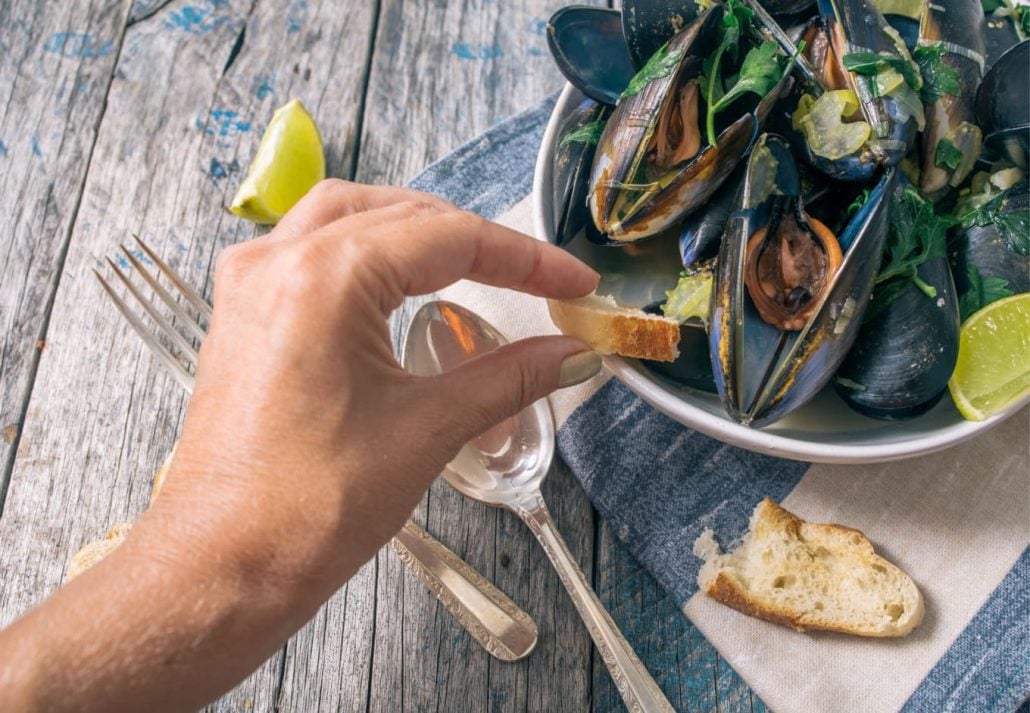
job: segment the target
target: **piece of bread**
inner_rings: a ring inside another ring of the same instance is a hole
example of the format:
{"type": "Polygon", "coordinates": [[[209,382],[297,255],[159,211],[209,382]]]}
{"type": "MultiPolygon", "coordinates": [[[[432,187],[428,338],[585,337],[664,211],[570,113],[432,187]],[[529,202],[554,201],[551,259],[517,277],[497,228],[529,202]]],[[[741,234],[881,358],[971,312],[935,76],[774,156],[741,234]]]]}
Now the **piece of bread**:
{"type": "Polygon", "coordinates": [[[699,575],[699,587],[709,596],[748,615],[790,626],[800,631],[819,630],[842,632],[872,637],[904,637],[923,620],[924,607],[922,596],[912,579],[899,568],[876,554],[869,540],[859,531],[838,525],[806,523],[767,498],[758,504],[750,520],[750,530],[732,553],[723,554],[707,529],[694,545],[694,553],[705,561],[699,575]]]}
{"type": "Polygon", "coordinates": [[[562,333],[579,339],[601,354],[618,354],[625,356],[667,362],[674,361],[678,355],[678,344],[680,337],[680,327],[677,321],[660,316],[647,314],[641,310],[621,307],[610,297],[603,297],[593,293],[588,296],[572,300],[547,300],[552,321],[562,333]]]}
{"type": "Polygon", "coordinates": [[[92,567],[106,557],[123,543],[132,526],[131,523],[117,523],[108,532],[105,539],[87,544],[72,557],[66,576],[65,581],[70,581],[92,567]]]}

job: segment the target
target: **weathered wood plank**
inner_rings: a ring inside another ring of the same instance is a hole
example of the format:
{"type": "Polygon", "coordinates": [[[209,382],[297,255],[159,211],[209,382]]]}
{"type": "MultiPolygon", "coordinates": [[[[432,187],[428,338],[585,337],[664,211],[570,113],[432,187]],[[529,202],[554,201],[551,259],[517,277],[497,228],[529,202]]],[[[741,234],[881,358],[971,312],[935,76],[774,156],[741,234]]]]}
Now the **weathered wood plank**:
{"type": "MultiPolygon", "coordinates": [[[[601,519],[598,530],[596,587],[600,597],[623,632],[676,709],[680,711],[765,711],[763,705],[713,647],[682,613],[673,600],[632,556],[609,524],[601,519]]],[[[602,712],[626,710],[618,693],[604,669],[604,664],[594,652],[594,679],[595,711],[602,712]]]]}
{"type": "Polygon", "coordinates": [[[49,309],[60,276],[64,250],[77,209],[88,161],[95,139],[128,8],[126,0],[99,0],[71,3],[14,0],[0,4],[0,194],[5,198],[0,204],[0,367],[0,512],[22,422],[23,413],[36,369],[49,309]]]}
{"type": "MultiPolygon", "coordinates": [[[[254,235],[253,228],[223,211],[274,108],[293,96],[302,99],[321,121],[332,173],[350,167],[373,19],[366,2],[298,1],[285,6],[271,0],[180,0],[163,6],[129,26],[122,46],[56,300],[48,338],[11,483],[7,510],[0,526],[0,617],[6,622],[58,587],[70,556],[82,543],[100,537],[112,522],[135,519],[146,505],[150,475],[174,440],[186,400],[104,298],[89,272],[133,232],[144,237],[191,281],[207,289],[213,256],[222,247],[254,235]]],[[[272,710],[278,687],[281,655],[276,656],[214,708],[272,710]]],[[[357,632],[370,616],[357,616],[357,632]]]]}
{"type": "MultiPolygon", "coordinates": [[[[590,704],[590,641],[542,551],[514,516],[467,501],[439,482],[416,512],[414,518],[513,597],[537,619],[541,635],[537,650],[524,662],[505,664],[491,660],[391,553],[381,552],[377,559],[375,640],[368,708],[375,711],[554,710],[582,711],[590,704]]],[[[356,179],[374,183],[402,183],[426,165],[501,119],[534,103],[562,84],[547,58],[543,30],[552,4],[536,1],[517,6],[484,0],[454,4],[383,1],[368,91],[356,179]]],[[[364,679],[340,673],[336,651],[344,662],[365,653],[337,640],[340,634],[320,625],[290,643],[282,696],[282,710],[301,710],[314,698],[304,690],[336,685],[342,693],[366,685],[364,679]],[[305,660],[293,650],[318,652],[305,638],[325,631],[326,661],[305,660]],[[303,662],[306,675],[295,674],[303,662]]],[[[593,530],[592,510],[567,471],[556,469],[545,488],[560,526],[583,565],[591,572],[593,530]]],[[[410,317],[417,303],[412,301],[395,318],[395,334],[410,317]]]]}

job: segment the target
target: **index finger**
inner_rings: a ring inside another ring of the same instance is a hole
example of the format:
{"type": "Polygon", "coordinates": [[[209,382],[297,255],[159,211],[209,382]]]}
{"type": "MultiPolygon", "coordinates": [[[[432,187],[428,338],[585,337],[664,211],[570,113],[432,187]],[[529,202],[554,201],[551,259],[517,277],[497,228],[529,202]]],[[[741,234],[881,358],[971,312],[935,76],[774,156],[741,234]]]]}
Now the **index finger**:
{"type": "Polygon", "coordinates": [[[470,279],[485,284],[513,289],[539,296],[561,299],[583,296],[596,288],[600,276],[584,263],[564,250],[478,216],[462,211],[439,212],[428,210],[387,226],[370,240],[393,282],[392,309],[406,296],[431,293],[462,279],[470,279]]]}

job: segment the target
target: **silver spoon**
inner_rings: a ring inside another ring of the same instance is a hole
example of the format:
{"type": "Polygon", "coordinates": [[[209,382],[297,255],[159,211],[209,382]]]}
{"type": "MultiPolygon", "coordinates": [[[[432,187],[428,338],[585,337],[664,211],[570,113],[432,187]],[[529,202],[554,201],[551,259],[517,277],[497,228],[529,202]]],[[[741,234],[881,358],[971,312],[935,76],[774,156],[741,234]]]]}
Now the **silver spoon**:
{"type": "MultiPolygon", "coordinates": [[[[466,496],[493,506],[507,507],[522,519],[540,542],[569,593],[629,710],[645,713],[674,710],[618,629],[587,581],[559,533],[544,502],[540,488],[553,459],[555,442],[555,425],[547,400],[542,399],[465,445],[454,460],[447,465],[442,475],[450,485],[466,496]]],[[[443,301],[426,303],[417,313],[410,324],[404,351],[404,367],[411,373],[424,376],[438,374],[506,343],[505,337],[476,314],[458,305],[443,301]]]]}

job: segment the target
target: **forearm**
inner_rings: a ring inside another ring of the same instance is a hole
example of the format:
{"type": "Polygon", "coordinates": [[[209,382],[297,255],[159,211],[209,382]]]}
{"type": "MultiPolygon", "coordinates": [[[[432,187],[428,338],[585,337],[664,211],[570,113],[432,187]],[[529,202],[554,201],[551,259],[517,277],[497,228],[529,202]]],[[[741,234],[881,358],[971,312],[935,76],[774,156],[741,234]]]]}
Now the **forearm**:
{"type": "Polygon", "coordinates": [[[81,710],[110,711],[193,710],[232,687],[269,656],[316,611],[319,604],[361,564],[356,560],[314,581],[297,573],[310,571],[312,552],[293,548],[284,523],[219,516],[218,512],[235,512],[213,496],[203,510],[177,507],[171,492],[133,530],[124,544],[98,565],[64,587],[42,605],[0,635],[0,700],[19,703],[10,710],[81,710]]]}

